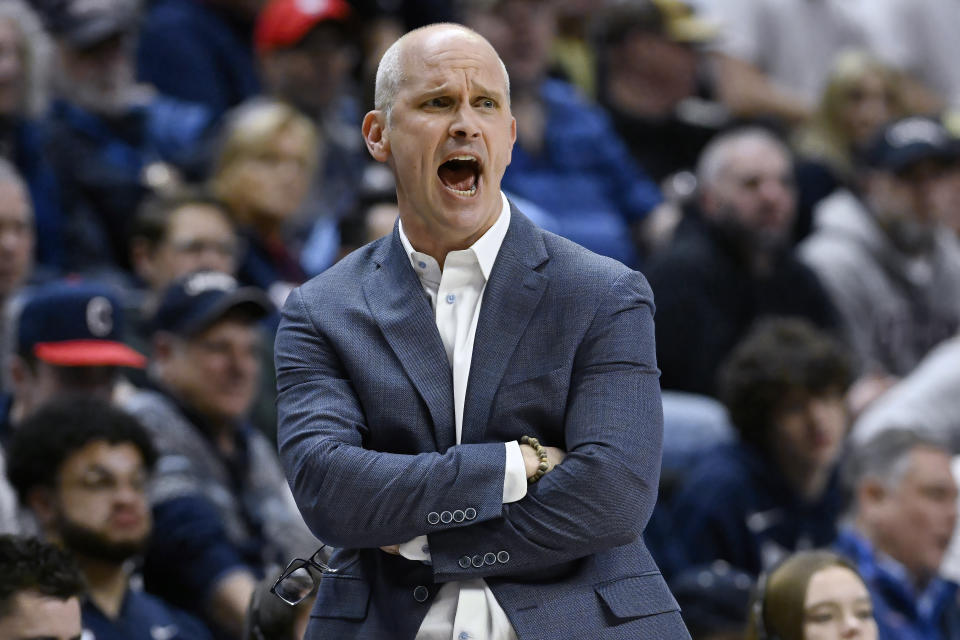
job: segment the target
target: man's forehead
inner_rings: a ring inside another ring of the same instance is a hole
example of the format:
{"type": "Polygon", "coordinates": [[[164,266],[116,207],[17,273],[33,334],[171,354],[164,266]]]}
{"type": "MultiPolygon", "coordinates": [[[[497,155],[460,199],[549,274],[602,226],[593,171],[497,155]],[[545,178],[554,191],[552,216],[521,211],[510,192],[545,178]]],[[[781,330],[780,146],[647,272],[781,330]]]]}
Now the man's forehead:
{"type": "Polygon", "coordinates": [[[436,31],[429,31],[408,43],[404,50],[404,64],[409,80],[425,80],[429,83],[441,81],[443,76],[453,72],[467,71],[476,74],[491,73],[492,79],[502,72],[496,53],[490,44],[477,35],[463,30],[450,28],[436,31]]]}

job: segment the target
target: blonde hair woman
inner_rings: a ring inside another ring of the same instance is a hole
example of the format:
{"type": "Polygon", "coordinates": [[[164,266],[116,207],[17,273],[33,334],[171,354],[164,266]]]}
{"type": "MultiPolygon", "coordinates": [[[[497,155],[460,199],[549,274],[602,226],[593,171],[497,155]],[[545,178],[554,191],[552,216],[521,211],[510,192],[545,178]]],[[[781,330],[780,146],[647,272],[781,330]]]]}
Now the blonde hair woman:
{"type": "Polygon", "coordinates": [[[238,274],[241,280],[268,290],[279,287],[273,300],[281,302],[290,287],[305,280],[305,275],[299,263],[298,252],[288,241],[289,224],[306,199],[314,171],[318,150],[318,134],[312,122],[294,108],[283,102],[259,99],[240,106],[227,115],[211,181],[212,190],[228,207],[248,247],[238,274]]]}

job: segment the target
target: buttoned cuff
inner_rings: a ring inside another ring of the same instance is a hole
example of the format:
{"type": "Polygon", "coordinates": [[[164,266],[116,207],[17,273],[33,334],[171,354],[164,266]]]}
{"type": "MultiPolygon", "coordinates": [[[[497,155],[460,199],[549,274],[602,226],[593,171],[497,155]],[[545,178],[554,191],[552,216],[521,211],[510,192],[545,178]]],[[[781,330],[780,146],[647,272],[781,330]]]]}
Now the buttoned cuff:
{"type": "Polygon", "coordinates": [[[515,441],[505,442],[506,452],[503,493],[502,501],[504,504],[519,501],[526,495],[528,484],[525,467],[519,443],[515,441]]]}

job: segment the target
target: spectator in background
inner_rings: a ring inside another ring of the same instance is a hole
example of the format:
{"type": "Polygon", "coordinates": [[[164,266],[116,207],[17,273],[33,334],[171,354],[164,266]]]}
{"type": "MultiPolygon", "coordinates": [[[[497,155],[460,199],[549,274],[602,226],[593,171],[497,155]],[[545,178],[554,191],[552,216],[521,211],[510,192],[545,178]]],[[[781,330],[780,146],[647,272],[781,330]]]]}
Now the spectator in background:
{"type": "Polygon", "coordinates": [[[60,267],[63,259],[61,207],[58,184],[51,166],[43,152],[43,134],[40,122],[46,112],[51,43],[33,9],[22,0],[6,0],[0,3],[0,156],[10,161],[26,182],[34,212],[31,226],[35,226],[37,242],[36,257],[38,262],[52,268],[60,267]]]}
{"type": "Polygon", "coordinates": [[[518,137],[502,185],[505,191],[531,201],[557,218],[560,234],[598,253],[612,257],[628,265],[636,265],[639,258],[632,233],[661,202],[660,190],[637,167],[603,111],[589,104],[572,85],[547,77],[551,45],[556,31],[553,3],[540,0],[497,0],[490,9],[467,8],[464,15],[466,24],[487,38],[502,58],[510,76],[511,110],[517,121],[518,137]]]}
{"type": "Polygon", "coordinates": [[[853,449],[845,472],[852,498],[850,527],[843,529],[836,548],[856,564],[870,591],[882,640],[945,640],[960,637],[960,607],[957,600],[957,585],[939,577],[938,571],[956,524],[958,491],[951,469],[951,454],[942,442],[910,431],[890,430],[853,449]]]}
{"type": "Polygon", "coordinates": [[[702,153],[698,167],[700,220],[683,223],[671,245],[655,256],[646,271],[658,302],[656,319],[658,363],[662,370],[661,385],[668,389],[715,395],[716,372],[721,362],[757,319],[769,316],[787,316],[807,319],[822,329],[833,329],[837,325],[836,312],[814,273],[795,258],[789,240],[795,213],[795,194],[791,158],[784,144],[763,129],[751,128],[732,131],[713,140],[702,153]]]}
{"type": "Polygon", "coordinates": [[[253,288],[238,288],[235,278],[219,272],[200,271],[176,280],[166,290],[156,314],[151,378],[154,388],[131,395],[123,404],[149,429],[161,457],[152,491],[156,530],[165,533],[152,539],[143,568],[147,589],[176,605],[200,615],[227,633],[240,634],[245,613],[256,582],[271,563],[279,564],[301,553],[311,553],[318,545],[298,514],[277,459],[276,446],[247,423],[248,412],[256,394],[260,363],[261,337],[257,322],[273,310],[263,292],[253,288]]]}
{"type": "Polygon", "coordinates": [[[67,254],[64,266],[69,271],[113,273],[128,266],[129,251],[127,245],[133,213],[149,189],[169,186],[179,174],[196,168],[204,135],[211,120],[208,110],[155,93],[150,87],[133,83],[133,48],[137,33],[137,4],[132,0],[106,0],[93,4],[80,0],[40,0],[48,28],[56,40],[55,99],[48,121],[47,152],[60,182],[64,212],[64,242],[67,254]]]}
{"type": "Polygon", "coordinates": [[[883,126],[893,119],[905,116],[908,110],[902,76],[863,49],[840,52],[834,61],[818,104],[811,120],[796,132],[793,144],[799,156],[797,175],[799,203],[795,237],[801,239],[809,235],[815,206],[839,188],[853,186],[855,174],[854,167],[869,142],[883,126]]]}
{"type": "Polygon", "coordinates": [[[212,190],[228,207],[246,247],[239,264],[238,277],[241,282],[267,291],[275,305],[282,304],[291,288],[307,280],[296,247],[291,247],[290,222],[307,197],[317,153],[317,133],[313,122],[287,104],[271,100],[258,100],[241,106],[226,119],[211,181],[212,190]]]}
{"type": "Polygon", "coordinates": [[[149,3],[143,19],[137,54],[137,75],[139,79],[153,85],[164,94],[186,101],[204,105],[215,119],[231,108],[260,93],[260,85],[253,48],[254,21],[266,0],[155,0],[149,3]]]}
{"type": "Polygon", "coordinates": [[[908,374],[931,348],[960,329],[960,243],[937,219],[933,195],[949,168],[960,166],[960,145],[936,120],[911,116],[882,128],[865,153],[863,164],[858,168],[856,191],[840,191],[820,204],[816,213],[814,233],[800,246],[800,257],[818,274],[842,316],[847,341],[856,354],[862,381],[857,385],[864,390],[854,409],[859,410],[890,385],[890,379],[908,374]]]}
{"type": "Polygon", "coordinates": [[[864,50],[850,50],[840,54],[834,60],[813,119],[797,137],[796,147],[803,158],[821,163],[835,178],[835,184],[848,184],[853,181],[855,161],[880,129],[892,120],[906,115],[906,107],[900,76],[891,68],[864,50]]]}
{"type": "MultiPolygon", "coordinates": [[[[131,259],[135,272],[148,287],[145,292],[127,292],[127,316],[135,318],[127,335],[127,341],[144,353],[150,353],[153,329],[151,322],[164,291],[173,281],[194,271],[211,270],[235,276],[243,253],[244,242],[238,235],[230,212],[222,201],[201,190],[185,189],[166,194],[159,194],[148,199],[139,209],[131,240],[131,259]]],[[[272,340],[268,339],[263,355],[263,373],[251,417],[254,424],[271,438],[276,431],[276,411],[274,403],[276,391],[273,363],[272,340]]],[[[142,387],[145,379],[134,377],[131,381],[142,387]]]]}
{"type": "Polygon", "coordinates": [[[801,551],[791,556],[773,570],[763,582],[754,602],[746,640],[839,640],[844,639],[877,640],[877,624],[874,618],[870,594],[857,570],[843,558],[829,551],[801,551]]]}
{"type": "Polygon", "coordinates": [[[843,396],[850,381],[849,363],[840,347],[805,321],[778,318],[759,325],[732,353],[721,374],[721,394],[739,434],[739,442],[718,448],[693,469],[673,504],[674,534],[682,546],[689,566],[703,565],[719,559],[756,576],[793,551],[830,544],[835,539],[841,504],[837,464],[848,426],[843,396]]]}
{"type": "Polygon", "coordinates": [[[716,29],[693,14],[691,9],[678,0],[643,0],[637,3],[623,3],[615,5],[600,14],[596,28],[596,39],[600,69],[598,100],[610,113],[614,126],[637,162],[660,184],[669,176],[680,171],[693,170],[704,145],[730,121],[726,108],[716,101],[710,67],[700,47],[715,37],[716,29]]]}
{"type": "Polygon", "coordinates": [[[146,486],[157,455],[145,430],[128,414],[97,398],[67,396],[43,406],[26,420],[12,443],[9,476],[22,502],[34,513],[47,539],[74,554],[87,583],[87,596],[82,606],[83,625],[98,640],[126,640],[147,633],[154,639],[161,637],[171,640],[209,640],[209,632],[197,621],[160,600],[131,586],[129,562],[143,552],[152,527],[146,486]]]}
{"type": "Polygon", "coordinates": [[[212,270],[234,275],[238,265],[240,242],[229,211],[223,202],[201,191],[183,190],[172,193],[155,195],[145,200],[139,209],[134,223],[130,241],[131,261],[135,273],[147,287],[147,298],[137,305],[145,315],[152,315],[161,294],[172,281],[191,272],[199,270],[212,270]]]}
{"type": "Polygon", "coordinates": [[[360,55],[358,23],[349,4],[343,0],[322,0],[308,4],[297,0],[271,0],[258,17],[255,35],[258,58],[263,74],[266,94],[295,106],[311,119],[317,128],[318,144],[310,191],[291,222],[304,247],[301,261],[308,273],[317,274],[334,262],[338,243],[337,224],[356,204],[358,190],[368,158],[359,130],[363,114],[356,87],[349,76],[360,55]]]}
{"type": "Polygon", "coordinates": [[[0,443],[9,440],[15,426],[38,407],[52,399],[67,393],[81,394],[109,399],[115,394],[120,380],[120,367],[143,368],[146,358],[123,343],[123,312],[116,296],[110,288],[99,284],[59,281],[47,284],[27,292],[15,316],[14,343],[7,364],[10,392],[0,408],[0,443]]]}
{"type": "Polygon", "coordinates": [[[81,620],[79,599],[85,591],[84,580],[71,556],[60,549],[31,538],[0,536],[0,637],[14,639],[81,640],[81,620]]]}

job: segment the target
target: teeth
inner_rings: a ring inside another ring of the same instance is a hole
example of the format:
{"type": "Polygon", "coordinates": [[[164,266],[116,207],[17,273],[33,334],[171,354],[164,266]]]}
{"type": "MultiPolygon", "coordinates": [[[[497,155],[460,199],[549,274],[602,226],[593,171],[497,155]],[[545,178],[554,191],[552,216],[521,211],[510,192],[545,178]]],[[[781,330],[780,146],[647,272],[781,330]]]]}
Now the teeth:
{"type": "Polygon", "coordinates": [[[472,196],[476,194],[477,190],[476,184],[468,190],[460,190],[449,187],[446,187],[454,193],[463,196],[472,196]]]}

